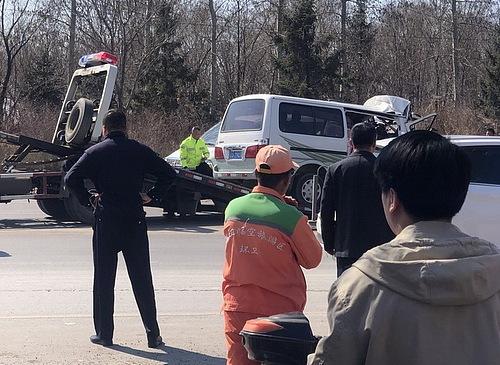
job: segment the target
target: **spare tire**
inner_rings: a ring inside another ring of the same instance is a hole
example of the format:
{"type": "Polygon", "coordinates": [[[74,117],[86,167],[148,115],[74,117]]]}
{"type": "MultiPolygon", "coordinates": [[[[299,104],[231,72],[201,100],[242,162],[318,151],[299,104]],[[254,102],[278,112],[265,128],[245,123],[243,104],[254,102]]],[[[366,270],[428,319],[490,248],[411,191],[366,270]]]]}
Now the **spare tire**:
{"type": "Polygon", "coordinates": [[[80,98],[72,108],[67,121],[65,131],[65,141],[70,145],[75,146],[79,146],[83,145],[92,123],[93,109],[93,103],[91,100],[84,98],[80,98]]]}

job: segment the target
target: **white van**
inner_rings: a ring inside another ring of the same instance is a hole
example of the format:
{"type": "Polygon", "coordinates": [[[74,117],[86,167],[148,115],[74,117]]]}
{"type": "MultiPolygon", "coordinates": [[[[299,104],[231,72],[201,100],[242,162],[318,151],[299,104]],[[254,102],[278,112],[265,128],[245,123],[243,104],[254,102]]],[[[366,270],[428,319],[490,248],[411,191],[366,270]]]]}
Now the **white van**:
{"type": "Polygon", "coordinates": [[[226,110],[215,149],[214,178],[227,179],[252,187],[255,183],[254,168],[254,160],[259,149],[268,144],[282,145],[290,150],[293,158],[300,166],[295,175],[290,194],[296,198],[303,210],[310,210],[312,199],[312,177],[320,166],[329,165],[345,157],[348,151],[348,136],[350,128],[356,123],[369,120],[376,123],[380,139],[398,135],[407,131],[411,117],[410,102],[402,98],[391,96],[379,96],[369,99],[366,106],[276,95],[260,94],[240,97],[231,101],[226,110]]]}

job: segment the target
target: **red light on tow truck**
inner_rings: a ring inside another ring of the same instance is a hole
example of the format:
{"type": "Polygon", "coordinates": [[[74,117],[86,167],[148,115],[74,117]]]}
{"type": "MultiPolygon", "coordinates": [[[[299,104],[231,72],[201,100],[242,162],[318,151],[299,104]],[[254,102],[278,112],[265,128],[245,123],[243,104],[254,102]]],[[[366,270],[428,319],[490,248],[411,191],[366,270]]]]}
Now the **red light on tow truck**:
{"type": "Polygon", "coordinates": [[[109,64],[116,65],[118,62],[118,57],[114,55],[107,52],[101,52],[82,56],[79,61],[79,66],[84,67],[88,67],[105,64],[109,64]]]}

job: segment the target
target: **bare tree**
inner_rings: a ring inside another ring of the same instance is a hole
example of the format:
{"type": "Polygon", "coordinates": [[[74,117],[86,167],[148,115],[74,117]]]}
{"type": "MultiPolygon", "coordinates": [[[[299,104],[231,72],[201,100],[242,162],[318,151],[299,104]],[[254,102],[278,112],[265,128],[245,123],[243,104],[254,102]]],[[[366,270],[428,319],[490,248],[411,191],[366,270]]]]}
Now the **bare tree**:
{"type": "Polygon", "coordinates": [[[218,81],[217,54],[217,14],[214,5],[214,0],[209,0],[208,4],[210,13],[211,25],[211,71],[210,94],[210,115],[213,121],[215,118],[215,107],[217,102],[218,96],[218,89],[217,85],[218,81]]]}
{"type": "Polygon", "coordinates": [[[8,107],[9,101],[7,97],[15,61],[20,52],[28,43],[35,33],[38,26],[39,12],[41,10],[38,4],[34,4],[27,0],[25,2],[19,1],[11,1],[1,0],[0,19],[0,29],[2,40],[2,46],[4,54],[2,77],[0,91],[0,107],[1,121],[3,122],[10,111],[8,107]]]}
{"type": "Polygon", "coordinates": [[[140,58],[143,48],[138,46],[138,41],[143,37],[145,28],[149,22],[148,14],[149,8],[146,0],[112,0],[108,1],[96,0],[81,0],[78,13],[81,20],[77,28],[83,44],[86,48],[97,50],[105,50],[119,55],[119,73],[115,91],[116,101],[120,107],[127,105],[130,95],[127,91],[129,75],[137,71],[134,67],[140,58]]]}

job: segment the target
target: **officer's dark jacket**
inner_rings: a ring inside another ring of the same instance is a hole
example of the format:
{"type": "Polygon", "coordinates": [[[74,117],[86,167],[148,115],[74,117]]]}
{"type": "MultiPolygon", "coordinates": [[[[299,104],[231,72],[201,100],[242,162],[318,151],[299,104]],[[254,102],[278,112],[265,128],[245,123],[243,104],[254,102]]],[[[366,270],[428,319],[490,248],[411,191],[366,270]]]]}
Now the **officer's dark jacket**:
{"type": "Polygon", "coordinates": [[[174,169],[147,146],[126,137],[124,132],[114,131],[109,133],[105,140],[87,149],[77,162],[71,168],[65,177],[66,186],[75,193],[81,203],[88,206],[90,194],[84,185],[84,179],[88,177],[94,184],[97,192],[101,194],[100,206],[104,212],[116,217],[137,217],[144,216],[142,200],[139,194],[142,190],[145,174],[153,174],[157,179],[156,185],[147,194],[153,199],[161,199],[164,195],[176,177],[176,173],[174,169]]]}
{"type": "Polygon", "coordinates": [[[387,223],[385,218],[381,201],[381,193],[373,171],[375,156],[366,150],[353,153],[342,161],[336,163],[329,168],[324,184],[321,202],[321,222],[322,236],[325,250],[331,254],[335,253],[336,257],[346,257],[357,259],[366,251],[380,244],[390,241],[394,236],[387,223]]]}

